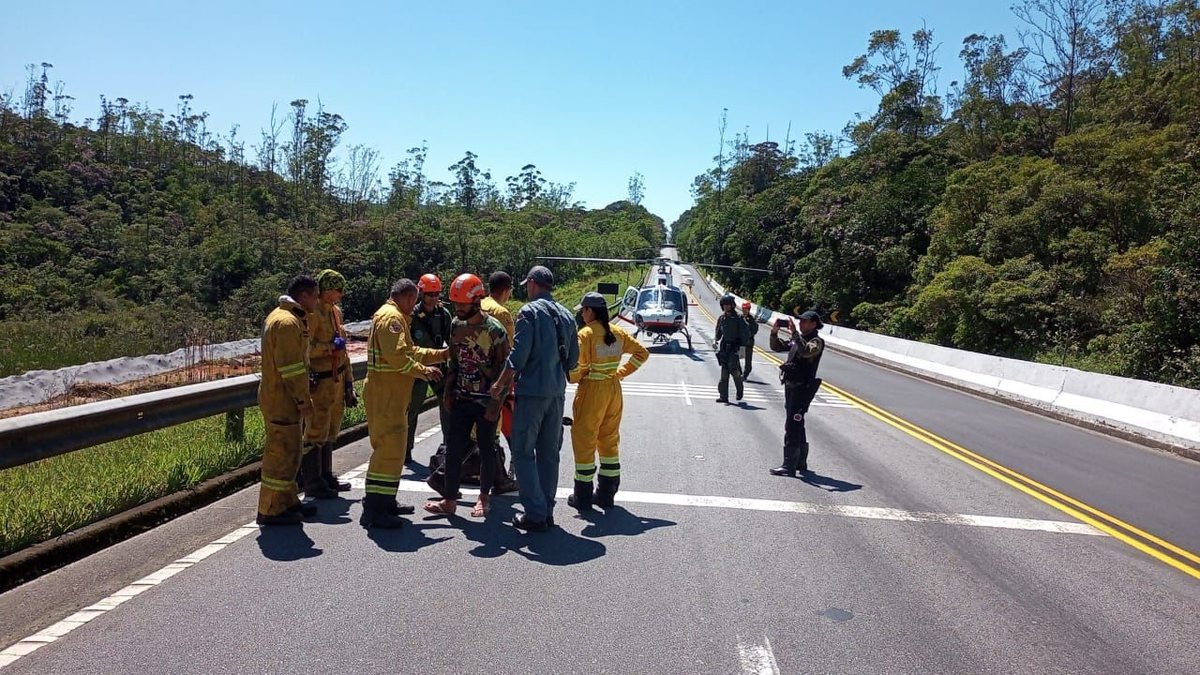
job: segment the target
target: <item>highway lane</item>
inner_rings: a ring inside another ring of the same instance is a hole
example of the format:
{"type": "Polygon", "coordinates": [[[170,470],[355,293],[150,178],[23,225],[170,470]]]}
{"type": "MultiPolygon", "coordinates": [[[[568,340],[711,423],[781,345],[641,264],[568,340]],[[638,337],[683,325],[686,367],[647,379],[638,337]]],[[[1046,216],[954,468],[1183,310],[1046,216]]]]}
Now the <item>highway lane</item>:
{"type": "MultiPolygon", "coordinates": [[[[1193,554],[1200,551],[1200,464],[1171,454],[935,384],[831,351],[823,359],[820,372],[825,381],[867,400],[920,427],[996,461],[1137,528],[1161,538],[1193,554]]],[[[716,300],[708,286],[696,285],[696,295],[710,313],[717,311],[716,300]]],[[[767,349],[767,326],[763,326],[758,335],[759,348],[767,349]]],[[[761,353],[754,358],[774,372],[761,353]]],[[[1200,566],[1200,559],[1189,559],[1192,564],[1200,566]]]]}
{"type": "MultiPolygon", "coordinates": [[[[1200,582],[1104,535],[829,394],[809,414],[815,475],[806,481],[768,476],[766,469],[779,463],[782,401],[770,367],[761,361],[743,407],[714,403],[717,372],[710,346],[700,339],[692,355],[675,346],[657,347],[645,368],[627,381],[622,463],[624,472],[619,508],[579,518],[559,502],[557,530],[543,535],[520,535],[505,524],[513,501],[504,499],[485,523],[417,517],[412,528],[368,536],[356,523],[361,476],[351,499],[322,504],[322,520],[298,530],[251,531],[205,559],[11,664],[4,672],[285,672],[299,669],[446,672],[933,672],[1194,672],[1199,661],[1200,582]]],[[[711,338],[712,329],[702,313],[692,313],[696,336],[711,338]]],[[[429,494],[413,482],[401,496],[414,504],[429,494]]],[[[563,449],[562,486],[570,486],[570,443],[563,449]]],[[[829,355],[824,375],[833,382],[839,357],[829,355]]],[[[338,453],[364,457],[362,443],[338,453]]],[[[89,603],[107,596],[75,589],[89,603]]],[[[423,442],[421,456],[437,444],[436,434],[423,442]]]]}

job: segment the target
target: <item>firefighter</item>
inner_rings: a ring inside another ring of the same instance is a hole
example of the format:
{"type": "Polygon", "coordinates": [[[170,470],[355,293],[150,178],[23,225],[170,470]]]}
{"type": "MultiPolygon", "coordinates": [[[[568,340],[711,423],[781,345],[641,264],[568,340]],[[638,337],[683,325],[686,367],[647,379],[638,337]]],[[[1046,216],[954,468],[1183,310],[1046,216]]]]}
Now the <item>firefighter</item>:
{"type": "MultiPolygon", "coordinates": [[[[418,304],[412,313],[411,326],[413,344],[417,347],[439,349],[446,347],[449,339],[452,318],[448,310],[442,305],[440,295],[443,289],[443,284],[437,275],[431,273],[421,276],[417,285],[420,295],[418,304]]],[[[412,453],[415,442],[417,420],[431,389],[440,402],[441,396],[441,386],[439,382],[431,383],[417,378],[413,384],[412,396],[408,409],[408,428],[406,444],[405,464],[413,462],[412,453]]],[[[443,440],[448,432],[448,414],[438,406],[443,440]]]]}
{"type": "Polygon", "coordinates": [[[366,488],[360,525],[388,529],[399,528],[406,522],[396,516],[413,513],[415,507],[397,504],[396,497],[403,469],[408,422],[408,408],[412,395],[414,378],[432,381],[440,380],[442,371],[430,365],[446,360],[448,350],[415,347],[410,337],[410,317],[418,299],[418,288],[410,279],[401,279],[392,287],[390,299],[373,315],[368,341],[367,379],[364,388],[367,423],[372,452],[366,477],[366,488]]]}
{"type": "Polygon", "coordinates": [[[295,481],[301,458],[303,434],[302,421],[313,419],[314,409],[308,386],[308,354],[309,338],[306,325],[306,316],[316,309],[319,302],[318,283],[310,276],[298,276],[289,283],[286,295],[279,297],[278,307],[267,316],[261,340],[261,358],[262,372],[258,395],[259,407],[264,420],[266,435],[261,472],[261,483],[256,522],[262,526],[298,524],[305,516],[316,515],[316,506],[300,504],[295,481]]]}
{"type": "Polygon", "coordinates": [[[750,340],[744,347],[744,366],[742,374],[743,381],[748,380],[752,370],[752,356],[755,348],[754,339],[759,329],[758,321],[751,313],[752,304],[748,301],[743,301],[742,306],[742,318],[746,323],[748,327],[750,340]]]}
{"type": "Polygon", "coordinates": [[[578,332],[579,354],[578,365],[569,374],[569,382],[579,384],[573,403],[573,420],[571,435],[575,461],[574,492],[568,498],[568,505],[581,511],[590,509],[593,503],[605,508],[611,508],[620,483],[619,439],[623,407],[621,381],[642,366],[649,357],[648,350],[619,327],[610,325],[607,303],[601,293],[589,292],[583,297],[581,310],[585,324],[578,332]],[[597,474],[596,455],[600,457],[597,484],[593,495],[593,476],[597,474]],[[631,357],[622,365],[624,354],[631,357]]]}
{"type": "Polygon", "coordinates": [[[328,499],[350,489],[349,483],[337,481],[332,468],[333,445],[340,431],[343,413],[347,400],[354,400],[353,382],[340,315],[337,305],[343,297],[346,286],[345,278],[335,270],[325,269],[316,276],[321,298],[316,309],[307,316],[310,342],[309,353],[309,387],[314,407],[313,417],[305,424],[305,437],[300,475],[300,486],[309,498],[328,499]]]}
{"type": "Polygon", "coordinates": [[[492,487],[499,467],[495,455],[496,429],[503,400],[491,398],[491,388],[503,370],[509,353],[507,333],[501,323],[481,311],[481,302],[487,294],[482,281],[475,274],[462,274],[452,282],[449,297],[455,308],[455,319],[452,326],[449,363],[444,384],[443,408],[449,412],[451,423],[448,427],[444,486],[441,491],[442,499],[430,499],[423,507],[428,513],[453,516],[462,475],[463,461],[473,434],[478,448],[480,468],[480,490],[478,500],[470,515],[479,518],[486,516],[492,487]]]}
{"type": "Polygon", "coordinates": [[[782,466],[769,470],[772,475],[794,477],[797,471],[808,473],[807,461],[809,449],[805,425],[805,419],[809,406],[821,384],[821,379],[816,377],[817,371],[824,348],[824,341],[817,333],[823,325],[817,312],[809,309],[798,316],[798,331],[793,331],[790,341],[784,343],[779,336],[779,330],[789,322],[785,317],[774,324],[770,334],[770,345],[773,351],[789,353],[787,359],[780,367],[781,378],[785,391],[785,407],[784,460],[782,466]]]}
{"type": "Polygon", "coordinates": [[[736,313],[734,296],[726,295],[719,300],[723,313],[717,320],[715,339],[719,343],[717,358],[721,368],[717,402],[728,404],[728,382],[731,376],[735,382],[737,400],[742,400],[744,394],[741,361],[744,347],[751,343],[749,329],[745,321],[736,313]]]}

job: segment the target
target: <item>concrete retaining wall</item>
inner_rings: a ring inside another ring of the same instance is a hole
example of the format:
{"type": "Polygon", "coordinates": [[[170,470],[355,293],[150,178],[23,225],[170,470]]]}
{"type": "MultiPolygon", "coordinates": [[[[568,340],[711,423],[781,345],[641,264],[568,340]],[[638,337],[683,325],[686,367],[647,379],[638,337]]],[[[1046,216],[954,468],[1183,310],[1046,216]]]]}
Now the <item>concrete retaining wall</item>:
{"type": "MultiPolygon", "coordinates": [[[[1179,387],[976,353],[834,326],[827,326],[821,333],[831,347],[902,370],[994,397],[1042,410],[1055,416],[1075,420],[1185,451],[1190,456],[1200,456],[1200,391],[1179,387]]],[[[756,314],[767,323],[790,316],[757,306],[756,314]]],[[[721,285],[710,279],[709,283],[720,295],[726,292],[721,285]]]]}

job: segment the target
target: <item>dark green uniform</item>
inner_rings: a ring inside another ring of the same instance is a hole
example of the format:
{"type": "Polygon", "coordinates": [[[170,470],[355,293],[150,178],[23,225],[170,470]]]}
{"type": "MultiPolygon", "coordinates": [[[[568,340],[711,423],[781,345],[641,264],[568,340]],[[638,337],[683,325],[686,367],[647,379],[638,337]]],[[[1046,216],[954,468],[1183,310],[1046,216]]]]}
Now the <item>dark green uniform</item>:
{"type": "Polygon", "coordinates": [[[755,345],[754,339],[759,329],[759,325],[757,319],[752,315],[742,314],[741,317],[746,323],[749,330],[750,342],[744,346],[744,364],[742,376],[744,380],[748,379],[752,370],[752,357],[755,345]]]}
{"type": "Polygon", "coordinates": [[[716,331],[716,339],[718,344],[717,357],[722,370],[718,388],[720,402],[728,402],[728,380],[732,376],[735,384],[737,400],[741,400],[743,396],[743,378],[741,364],[744,347],[751,343],[750,329],[744,320],[735,313],[727,312],[718,317],[716,331]]]}
{"type": "MultiPolygon", "coordinates": [[[[452,316],[444,306],[439,306],[432,312],[425,312],[423,303],[419,303],[414,310],[411,323],[411,336],[415,346],[439,349],[447,346],[452,324],[452,316]]],[[[408,432],[405,462],[411,461],[417,419],[428,396],[431,384],[423,379],[416,379],[413,384],[413,390],[408,412],[408,432]]],[[[440,404],[438,407],[443,438],[445,438],[449,428],[449,415],[440,404]]],[[[441,383],[432,383],[432,389],[440,402],[442,389],[441,383]]]]}

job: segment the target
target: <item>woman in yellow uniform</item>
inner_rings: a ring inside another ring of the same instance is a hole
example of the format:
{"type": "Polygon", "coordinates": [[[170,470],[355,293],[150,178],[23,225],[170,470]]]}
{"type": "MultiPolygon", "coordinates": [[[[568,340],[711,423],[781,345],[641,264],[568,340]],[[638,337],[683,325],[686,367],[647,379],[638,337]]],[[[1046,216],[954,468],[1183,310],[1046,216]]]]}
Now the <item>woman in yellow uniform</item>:
{"type": "Polygon", "coordinates": [[[579,365],[569,373],[569,382],[578,384],[573,406],[572,442],[576,465],[574,492],[568,499],[569,505],[582,511],[590,509],[593,503],[604,508],[612,507],[620,482],[619,431],[623,410],[623,399],[620,381],[640,368],[650,356],[648,350],[619,327],[610,325],[607,305],[604,296],[590,291],[581,300],[584,325],[578,332],[579,350],[579,365]],[[593,477],[597,474],[596,455],[599,459],[598,481],[593,495],[593,477]],[[622,365],[622,357],[630,354],[629,360],[622,365]]]}

